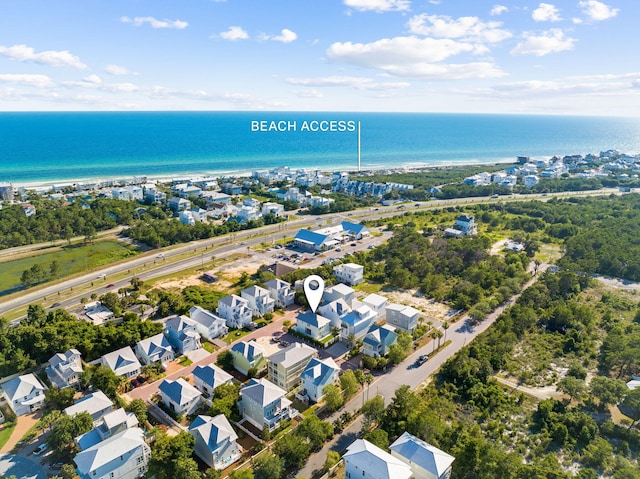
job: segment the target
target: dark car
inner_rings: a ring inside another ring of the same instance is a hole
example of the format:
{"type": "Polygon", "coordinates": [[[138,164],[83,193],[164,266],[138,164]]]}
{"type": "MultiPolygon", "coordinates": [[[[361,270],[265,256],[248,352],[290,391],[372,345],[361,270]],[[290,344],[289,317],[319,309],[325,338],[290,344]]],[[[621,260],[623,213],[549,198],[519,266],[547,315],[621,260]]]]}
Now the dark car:
{"type": "Polygon", "coordinates": [[[419,366],[423,364],[428,360],[429,356],[427,355],[420,355],[416,361],[416,365],[419,366]]]}

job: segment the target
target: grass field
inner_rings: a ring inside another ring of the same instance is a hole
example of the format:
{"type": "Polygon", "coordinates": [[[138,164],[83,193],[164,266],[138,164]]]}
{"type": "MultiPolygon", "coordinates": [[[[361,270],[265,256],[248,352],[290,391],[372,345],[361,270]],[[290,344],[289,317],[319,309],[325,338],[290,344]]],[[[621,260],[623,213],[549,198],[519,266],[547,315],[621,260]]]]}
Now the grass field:
{"type": "Polygon", "coordinates": [[[20,280],[22,273],[38,263],[48,274],[51,264],[55,261],[59,266],[57,278],[61,278],[94,269],[100,266],[113,263],[117,261],[137,254],[133,248],[114,241],[103,241],[88,245],[74,245],[65,247],[61,250],[30,257],[0,263],[0,296],[14,292],[22,288],[20,280]]]}
{"type": "Polygon", "coordinates": [[[1,428],[0,426],[0,448],[2,448],[6,443],[9,439],[12,433],[16,426],[16,422],[14,421],[10,423],[9,422],[5,423],[1,428]]]}

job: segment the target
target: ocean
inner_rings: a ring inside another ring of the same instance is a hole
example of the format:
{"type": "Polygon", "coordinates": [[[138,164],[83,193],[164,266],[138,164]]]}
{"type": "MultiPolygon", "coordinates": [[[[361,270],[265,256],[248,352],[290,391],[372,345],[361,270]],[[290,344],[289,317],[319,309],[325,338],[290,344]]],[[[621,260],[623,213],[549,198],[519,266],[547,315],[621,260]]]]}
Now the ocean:
{"type": "Polygon", "coordinates": [[[361,166],[362,170],[401,167],[425,167],[443,165],[512,162],[519,156],[546,158],[556,155],[598,153],[612,148],[630,154],[640,153],[640,119],[634,118],[462,114],[307,112],[49,112],[9,113],[0,113],[0,182],[11,182],[17,185],[33,185],[95,179],[146,177],[164,178],[204,175],[238,174],[284,166],[330,171],[338,169],[352,171],[357,168],[358,152],[357,124],[360,124],[361,166]]]}

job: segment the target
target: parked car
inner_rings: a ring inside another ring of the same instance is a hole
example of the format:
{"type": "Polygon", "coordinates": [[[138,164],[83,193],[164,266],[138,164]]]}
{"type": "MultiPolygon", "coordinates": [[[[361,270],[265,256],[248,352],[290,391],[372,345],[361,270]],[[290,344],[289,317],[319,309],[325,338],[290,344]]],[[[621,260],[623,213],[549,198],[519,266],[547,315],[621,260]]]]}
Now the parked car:
{"type": "Polygon", "coordinates": [[[47,444],[45,443],[41,443],[36,450],[34,450],[33,454],[37,456],[40,455],[47,450],[47,444]]]}
{"type": "Polygon", "coordinates": [[[285,347],[289,346],[290,343],[289,342],[285,340],[281,340],[280,343],[283,347],[285,347]]]}

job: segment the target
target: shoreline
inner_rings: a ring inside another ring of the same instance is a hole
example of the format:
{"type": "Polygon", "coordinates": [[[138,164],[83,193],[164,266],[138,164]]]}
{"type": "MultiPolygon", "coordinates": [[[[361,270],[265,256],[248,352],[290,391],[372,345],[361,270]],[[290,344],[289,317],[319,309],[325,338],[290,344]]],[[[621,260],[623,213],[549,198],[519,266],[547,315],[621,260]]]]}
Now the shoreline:
{"type": "MultiPolygon", "coordinates": [[[[262,171],[287,167],[283,165],[278,167],[264,168],[249,171],[245,169],[222,171],[183,173],[174,175],[164,174],[148,176],[143,173],[138,175],[124,176],[120,175],[93,177],[48,180],[26,181],[7,181],[0,178],[0,182],[5,181],[11,183],[14,188],[22,188],[26,190],[40,190],[59,186],[63,187],[86,183],[132,182],[134,178],[146,178],[146,183],[170,183],[176,180],[185,181],[192,179],[210,177],[214,178],[235,177],[250,177],[254,171],[262,171]]],[[[331,173],[335,171],[344,171],[350,174],[362,174],[370,172],[374,173],[387,170],[398,172],[426,171],[436,169],[476,166],[495,166],[515,163],[515,159],[502,158],[489,161],[474,160],[463,160],[456,162],[445,160],[428,164],[418,162],[400,163],[394,166],[374,165],[364,167],[358,172],[356,168],[345,168],[337,165],[333,168],[328,169],[320,168],[323,173],[331,173]]],[[[293,172],[299,169],[311,171],[319,168],[313,166],[304,168],[290,167],[293,172]]]]}

